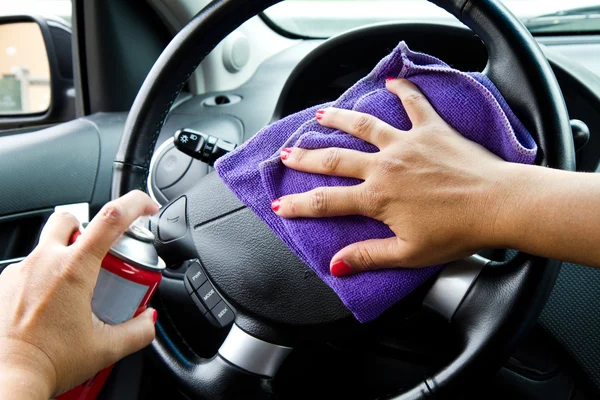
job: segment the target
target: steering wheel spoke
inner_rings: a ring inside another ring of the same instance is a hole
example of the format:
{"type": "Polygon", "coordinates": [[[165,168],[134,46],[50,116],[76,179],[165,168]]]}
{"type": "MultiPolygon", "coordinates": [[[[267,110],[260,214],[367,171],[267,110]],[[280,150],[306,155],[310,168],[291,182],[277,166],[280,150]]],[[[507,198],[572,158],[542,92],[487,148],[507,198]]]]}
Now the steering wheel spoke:
{"type": "Polygon", "coordinates": [[[281,365],[293,349],[292,347],[281,346],[264,341],[253,336],[244,331],[234,324],[218,352],[220,356],[234,365],[250,373],[271,378],[275,376],[281,365]]]}
{"type": "Polygon", "coordinates": [[[436,280],[425,297],[423,304],[436,312],[448,321],[451,321],[453,316],[460,306],[472,286],[483,269],[490,261],[487,259],[478,255],[474,255],[467,258],[455,261],[449,264],[441,271],[436,280]]]}

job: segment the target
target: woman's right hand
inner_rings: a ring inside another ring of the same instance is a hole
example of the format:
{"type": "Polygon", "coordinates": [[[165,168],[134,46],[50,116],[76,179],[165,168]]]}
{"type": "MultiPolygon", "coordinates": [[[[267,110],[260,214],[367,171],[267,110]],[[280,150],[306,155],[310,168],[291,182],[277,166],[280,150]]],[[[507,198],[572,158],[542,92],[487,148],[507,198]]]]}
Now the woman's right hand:
{"type": "Polygon", "coordinates": [[[370,240],[353,244],[339,251],[331,260],[331,273],[337,276],[378,268],[417,267],[439,264],[472,254],[484,248],[512,248],[536,255],[600,268],[600,175],[562,171],[549,168],[505,162],[479,145],[463,137],[442,119],[415,85],[404,79],[394,79],[387,82],[387,89],[399,96],[414,126],[408,132],[400,131],[369,115],[341,109],[328,109],[318,112],[317,117],[321,124],[344,131],[372,143],[381,150],[376,153],[364,153],[343,149],[306,150],[298,148],[284,149],[280,156],[286,166],[300,171],[358,178],[365,181],[357,186],[320,188],[309,192],[285,196],[277,200],[273,210],[283,218],[338,216],[360,214],[385,222],[397,236],[387,239],[370,240]]]}
{"type": "Polygon", "coordinates": [[[357,178],[365,181],[355,186],[320,188],[304,193],[285,196],[275,201],[274,211],[283,218],[340,216],[361,214],[381,221],[389,226],[396,236],[388,239],[370,240],[353,244],[339,251],[331,260],[331,272],[338,276],[365,270],[396,267],[420,267],[442,263],[472,254],[478,250],[498,243],[496,220],[504,198],[512,193],[510,173],[514,164],[507,163],[478,144],[463,137],[441,118],[416,86],[406,79],[388,80],[386,88],[399,96],[412,123],[412,130],[401,131],[370,115],[348,110],[332,108],[318,111],[317,118],[322,125],[341,130],[371,143],[379,148],[380,152],[368,153],[336,148],[309,150],[299,148],[285,149],[280,156],[287,167],[306,172],[357,178]]]}

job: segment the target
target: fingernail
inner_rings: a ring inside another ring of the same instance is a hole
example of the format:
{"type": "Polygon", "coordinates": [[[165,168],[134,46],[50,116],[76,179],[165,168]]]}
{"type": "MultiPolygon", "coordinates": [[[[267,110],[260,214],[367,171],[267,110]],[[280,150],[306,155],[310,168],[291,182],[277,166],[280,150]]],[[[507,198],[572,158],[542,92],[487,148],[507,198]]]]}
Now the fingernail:
{"type": "Polygon", "coordinates": [[[292,150],[291,148],[285,148],[281,151],[280,156],[280,157],[282,160],[286,160],[289,156],[292,150]]]}
{"type": "Polygon", "coordinates": [[[156,323],[158,314],[156,310],[154,310],[153,313],[153,321],[154,325],[156,323]]]}
{"type": "Polygon", "coordinates": [[[336,277],[342,277],[348,275],[352,273],[352,269],[349,264],[348,264],[343,260],[339,260],[331,265],[330,270],[332,275],[336,277]]]}
{"type": "Polygon", "coordinates": [[[273,211],[277,212],[279,210],[280,206],[280,199],[276,199],[271,203],[271,207],[273,211]]]}
{"type": "Polygon", "coordinates": [[[316,112],[316,118],[317,120],[321,120],[325,112],[326,111],[321,109],[316,112]]]}
{"type": "Polygon", "coordinates": [[[388,77],[387,79],[386,77],[386,82],[388,82],[397,79],[393,77],[388,77]]]}

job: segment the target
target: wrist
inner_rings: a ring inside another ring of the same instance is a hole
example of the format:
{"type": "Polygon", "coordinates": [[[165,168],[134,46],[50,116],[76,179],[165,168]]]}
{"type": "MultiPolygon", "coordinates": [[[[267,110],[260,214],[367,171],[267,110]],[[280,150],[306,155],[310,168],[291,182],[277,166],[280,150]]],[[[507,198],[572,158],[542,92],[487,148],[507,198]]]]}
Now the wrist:
{"type": "Polygon", "coordinates": [[[0,366],[0,398],[7,400],[17,399],[22,400],[27,399],[50,399],[52,392],[48,385],[37,375],[21,369],[15,369],[10,366],[0,366]]]}
{"type": "Polygon", "coordinates": [[[55,375],[51,362],[45,354],[39,355],[41,351],[34,346],[22,341],[11,339],[0,339],[0,398],[5,399],[49,399],[53,394],[55,385],[51,383],[55,381],[55,375]]]}
{"type": "Polygon", "coordinates": [[[535,187],[539,182],[540,175],[538,170],[542,167],[504,162],[494,171],[496,178],[490,191],[484,213],[487,217],[484,230],[488,233],[485,237],[485,248],[517,248],[526,230],[528,223],[529,208],[535,203],[530,195],[536,191],[535,187]]]}

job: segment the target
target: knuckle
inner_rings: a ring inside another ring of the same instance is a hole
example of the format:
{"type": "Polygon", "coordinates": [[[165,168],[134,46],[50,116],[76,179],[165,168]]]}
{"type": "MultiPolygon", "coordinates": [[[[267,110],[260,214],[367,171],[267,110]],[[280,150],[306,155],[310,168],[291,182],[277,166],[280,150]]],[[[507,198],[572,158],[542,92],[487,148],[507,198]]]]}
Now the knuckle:
{"type": "MultiPolygon", "coordinates": [[[[377,166],[378,171],[382,174],[390,174],[396,172],[405,170],[406,166],[405,162],[403,160],[407,154],[403,154],[401,158],[400,155],[391,156],[387,155],[383,155],[378,159],[377,166]]],[[[403,153],[410,151],[411,150],[403,150],[403,153]]]]}
{"type": "Polygon", "coordinates": [[[324,188],[315,189],[310,195],[309,202],[309,207],[311,211],[317,215],[321,215],[327,212],[329,205],[329,196],[327,190],[324,188]]]}
{"type": "Polygon", "coordinates": [[[100,216],[103,221],[110,225],[120,225],[121,221],[124,216],[124,212],[119,204],[113,201],[106,204],[102,209],[100,213],[100,216]]]}
{"type": "Polygon", "coordinates": [[[306,151],[302,149],[298,148],[294,148],[292,152],[293,156],[290,157],[290,161],[300,164],[303,162],[306,154],[306,151]]]}
{"type": "Polygon", "coordinates": [[[286,196],[283,200],[282,198],[283,206],[283,210],[288,212],[286,213],[292,216],[296,214],[297,208],[297,199],[295,195],[289,195],[291,196],[286,196]]]}
{"type": "Polygon", "coordinates": [[[359,195],[358,202],[362,207],[361,211],[364,215],[377,218],[376,217],[380,215],[384,212],[385,202],[385,198],[384,189],[381,184],[376,183],[366,185],[365,190],[361,191],[359,195]]]}
{"type": "Polygon", "coordinates": [[[325,157],[322,160],[322,165],[325,170],[329,172],[335,172],[338,168],[340,161],[340,150],[337,148],[331,148],[326,151],[325,157]]]}
{"type": "Polygon", "coordinates": [[[61,265],[59,276],[63,281],[72,284],[79,284],[84,281],[84,277],[82,273],[82,269],[75,267],[79,264],[66,262],[61,265]]]}
{"type": "Polygon", "coordinates": [[[412,106],[416,106],[422,103],[424,99],[424,95],[418,92],[411,92],[402,97],[402,101],[405,105],[412,106]]]}
{"type": "Polygon", "coordinates": [[[79,223],[78,219],[75,216],[68,212],[64,211],[57,211],[55,214],[55,218],[56,218],[63,223],[67,223],[73,225],[78,225],[79,223]]]}
{"type": "Polygon", "coordinates": [[[372,256],[371,251],[365,246],[361,245],[356,248],[356,256],[358,264],[360,265],[362,269],[367,270],[376,269],[377,265],[374,260],[372,256]]]}
{"type": "Polygon", "coordinates": [[[353,124],[353,129],[358,135],[363,134],[371,130],[373,125],[373,118],[370,116],[366,114],[360,114],[356,119],[353,124]]]}

